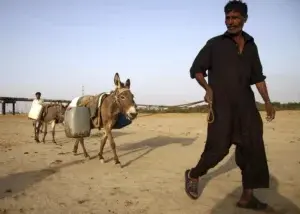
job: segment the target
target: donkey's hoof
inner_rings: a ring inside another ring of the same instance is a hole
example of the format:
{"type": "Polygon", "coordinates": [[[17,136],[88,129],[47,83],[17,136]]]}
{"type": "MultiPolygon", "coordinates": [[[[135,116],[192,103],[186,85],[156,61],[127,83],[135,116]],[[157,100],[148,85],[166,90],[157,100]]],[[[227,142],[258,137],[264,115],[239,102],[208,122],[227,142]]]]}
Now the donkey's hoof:
{"type": "Polygon", "coordinates": [[[73,155],[75,156],[79,155],[77,153],[77,151],[73,151],[73,155]]]}
{"type": "Polygon", "coordinates": [[[36,144],[37,143],[39,143],[41,142],[37,139],[35,139],[36,144]]]}
{"type": "Polygon", "coordinates": [[[91,159],[89,155],[88,154],[84,154],[84,157],[87,159],[91,159]]]}
{"type": "Polygon", "coordinates": [[[57,144],[57,142],[56,141],[52,141],[53,144],[57,144]]]}
{"type": "Polygon", "coordinates": [[[115,166],[119,168],[123,168],[123,165],[119,162],[114,164],[116,165],[115,166]]]}
{"type": "Polygon", "coordinates": [[[102,158],[99,159],[102,164],[106,163],[104,162],[106,161],[102,158]]]}
{"type": "Polygon", "coordinates": [[[115,161],[115,165],[121,165],[121,163],[118,159],[118,161],[115,161]]]}

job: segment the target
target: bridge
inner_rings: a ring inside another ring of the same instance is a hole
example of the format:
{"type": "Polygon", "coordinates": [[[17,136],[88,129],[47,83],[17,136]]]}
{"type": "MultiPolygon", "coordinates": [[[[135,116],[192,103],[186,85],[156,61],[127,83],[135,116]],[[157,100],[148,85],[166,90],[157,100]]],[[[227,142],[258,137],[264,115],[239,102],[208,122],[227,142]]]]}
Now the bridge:
{"type": "MultiPolygon", "coordinates": [[[[15,115],[15,110],[16,102],[31,102],[35,99],[31,98],[13,97],[0,97],[0,102],[2,106],[2,114],[5,115],[6,113],[6,104],[12,104],[12,114],[15,115]]],[[[44,99],[45,102],[55,103],[58,102],[63,103],[67,103],[71,101],[67,100],[62,100],[48,99],[44,99]]]]}
{"type": "MultiPolygon", "coordinates": [[[[6,104],[11,104],[12,106],[12,114],[15,115],[16,111],[16,102],[31,102],[35,99],[33,98],[13,97],[0,97],[0,102],[2,106],[2,114],[5,115],[6,113],[6,104]]],[[[157,105],[141,104],[137,104],[138,108],[143,108],[152,109],[150,108],[162,109],[174,107],[182,107],[182,108],[191,106],[203,103],[205,101],[201,100],[203,101],[199,101],[188,103],[176,105],[157,105]]],[[[44,102],[55,103],[70,103],[71,101],[72,100],[50,99],[44,99],[44,102]]]]}

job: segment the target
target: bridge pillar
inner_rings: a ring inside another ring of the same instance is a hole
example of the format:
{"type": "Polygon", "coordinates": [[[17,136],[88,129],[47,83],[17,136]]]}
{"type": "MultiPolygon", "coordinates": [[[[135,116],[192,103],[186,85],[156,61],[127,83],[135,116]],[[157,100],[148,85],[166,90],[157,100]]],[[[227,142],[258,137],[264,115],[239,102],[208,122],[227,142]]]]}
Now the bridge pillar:
{"type": "Polygon", "coordinates": [[[3,100],[2,105],[2,114],[5,115],[6,113],[6,104],[3,100]]]}
{"type": "Polygon", "coordinates": [[[12,112],[14,116],[15,114],[15,106],[16,102],[14,100],[12,103],[12,112]]]}

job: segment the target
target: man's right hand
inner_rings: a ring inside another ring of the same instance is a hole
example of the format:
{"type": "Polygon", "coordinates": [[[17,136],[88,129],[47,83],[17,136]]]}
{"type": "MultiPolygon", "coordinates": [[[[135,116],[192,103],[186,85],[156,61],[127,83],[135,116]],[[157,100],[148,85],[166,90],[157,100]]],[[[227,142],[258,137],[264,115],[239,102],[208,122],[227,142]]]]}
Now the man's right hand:
{"type": "Polygon", "coordinates": [[[266,119],[269,123],[270,122],[275,118],[275,114],[276,112],[274,108],[271,103],[272,102],[266,102],[265,104],[265,108],[267,115],[266,119]]]}
{"type": "Polygon", "coordinates": [[[211,88],[208,88],[206,91],[206,93],[204,97],[205,102],[210,103],[208,104],[212,104],[213,98],[213,92],[211,88]]]}

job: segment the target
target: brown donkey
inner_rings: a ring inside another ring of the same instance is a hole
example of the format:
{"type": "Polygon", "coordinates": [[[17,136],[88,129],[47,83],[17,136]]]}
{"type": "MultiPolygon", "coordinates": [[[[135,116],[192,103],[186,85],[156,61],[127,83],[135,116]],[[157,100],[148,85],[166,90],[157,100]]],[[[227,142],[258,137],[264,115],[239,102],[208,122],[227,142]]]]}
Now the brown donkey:
{"type": "Polygon", "coordinates": [[[43,104],[42,112],[40,118],[36,121],[39,125],[34,125],[35,141],[38,143],[40,142],[39,139],[40,128],[43,124],[44,131],[43,129],[43,143],[45,143],[45,138],[47,134],[47,126],[50,122],[51,123],[52,133],[52,142],[56,144],[55,137],[55,128],[56,124],[65,122],[64,121],[64,115],[66,110],[68,106],[68,103],[65,107],[62,103],[59,103],[55,104],[43,104]]]}
{"type": "MultiPolygon", "coordinates": [[[[70,107],[81,106],[85,106],[90,108],[91,114],[91,125],[92,129],[98,128],[100,130],[102,127],[104,130],[104,135],[102,139],[101,138],[100,150],[98,154],[100,160],[103,164],[105,162],[103,156],[103,150],[107,140],[109,141],[112,151],[113,151],[115,164],[120,164],[118,156],[116,152],[116,147],[115,142],[113,138],[112,131],[117,121],[120,114],[125,115],[127,119],[131,121],[135,119],[138,114],[137,109],[132,92],[130,90],[130,81],[128,78],[125,83],[121,82],[118,72],[114,77],[115,90],[112,91],[108,94],[104,93],[99,95],[93,96],[85,96],[78,98],[74,98],[78,100],[71,102],[70,107]]],[[[74,144],[73,152],[76,156],[78,148],[78,144],[80,143],[85,157],[90,158],[85,148],[84,142],[84,138],[78,138],[74,144]]]]}

